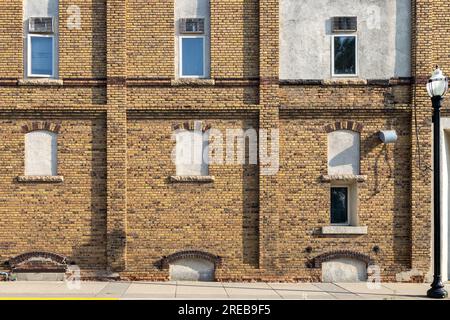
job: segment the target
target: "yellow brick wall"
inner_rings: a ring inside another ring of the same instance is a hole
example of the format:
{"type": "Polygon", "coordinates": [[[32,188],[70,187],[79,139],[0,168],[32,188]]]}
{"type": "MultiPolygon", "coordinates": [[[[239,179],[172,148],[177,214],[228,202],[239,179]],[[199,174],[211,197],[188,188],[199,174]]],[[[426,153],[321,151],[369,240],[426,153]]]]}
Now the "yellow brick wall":
{"type": "Polygon", "coordinates": [[[422,162],[429,165],[431,157],[430,122],[431,108],[423,86],[434,64],[438,63],[450,75],[448,0],[415,0],[412,53],[414,78],[399,84],[287,84],[278,82],[279,20],[279,0],[211,0],[211,82],[177,85],[170,82],[174,77],[174,1],[114,0],[60,0],[59,70],[63,85],[18,85],[23,76],[22,48],[22,0],[13,0],[0,3],[0,91],[0,146],[2,163],[0,185],[0,222],[7,226],[0,234],[0,261],[31,250],[51,251],[71,257],[84,269],[94,268],[119,272],[122,277],[165,279],[168,271],[159,271],[153,264],[164,256],[186,248],[203,249],[223,257],[223,266],[217,270],[217,279],[317,280],[321,270],[306,268],[307,258],[342,248],[368,255],[381,265],[383,278],[392,280],[396,273],[414,268],[425,275],[430,265],[431,196],[430,191],[431,173],[419,169],[412,109],[417,105],[422,162]],[[168,159],[173,143],[170,139],[172,123],[180,119],[209,121],[218,128],[238,128],[249,122],[262,128],[281,128],[281,172],[274,176],[262,176],[253,171],[248,176],[242,166],[211,166],[217,181],[211,186],[173,185],[166,181],[175,169],[168,159]],[[316,182],[326,163],[326,137],[322,125],[341,119],[364,123],[362,142],[362,169],[369,177],[361,187],[361,218],[369,227],[369,234],[364,236],[325,238],[312,234],[328,217],[328,194],[326,185],[316,182]],[[66,180],[61,184],[16,184],[13,178],[23,172],[23,135],[20,131],[21,123],[38,119],[60,121],[62,125],[59,143],[60,169],[66,180]],[[385,149],[376,141],[375,132],[391,125],[401,134],[398,143],[385,149]],[[80,5],[82,17],[81,30],[67,30],[67,5],[80,5]],[[382,249],[378,255],[371,251],[376,244],[382,249]],[[309,245],[314,249],[308,257],[304,251],[309,245]],[[192,224],[181,223],[186,217],[192,224]]]}
{"type": "Polygon", "coordinates": [[[11,1],[2,1],[0,4],[0,10],[2,17],[0,24],[0,28],[2,31],[0,37],[0,77],[5,78],[17,78],[21,77],[23,73],[22,48],[23,35],[22,14],[22,1],[16,0],[11,1]]]}
{"type": "Polygon", "coordinates": [[[370,256],[380,268],[383,279],[387,281],[395,281],[395,274],[409,269],[410,259],[410,178],[403,173],[410,170],[410,150],[411,136],[409,130],[410,120],[407,112],[396,113],[394,119],[379,113],[377,117],[351,114],[333,116],[322,112],[316,114],[283,114],[280,124],[282,166],[279,174],[282,209],[280,216],[280,227],[279,240],[280,262],[284,267],[286,273],[310,280],[321,281],[312,277],[311,270],[306,267],[308,260],[320,254],[337,250],[350,250],[370,256]],[[326,175],[328,166],[327,145],[327,134],[324,127],[337,121],[352,121],[364,126],[360,136],[360,173],[367,176],[366,182],[358,183],[358,210],[359,224],[368,227],[368,235],[351,235],[327,236],[321,234],[321,227],[329,225],[330,217],[330,183],[320,182],[320,175],[326,175]],[[382,129],[396,129],[399,138],[395,144],[384,145],[374,133],[382,129]],[[372,249],[377,246],[381,249],[377,255],[372,249]],[[312,247],[312,252],[307,252],[308,247],[312,247]]]}
{"type": "Polygon", "coordinates": [[[127,76],[132,78],[136,77],[151,78],[174,78],[174,66],[175,62],[174,51],[174,37],[175,33],[174,26],[174,0],[129,0],[127,3],[127,17],[126,24],[127,42],[126,40],[128,62],[127,67],[127,76]]]}
{"type": "Polygon", "coordinates": [[[106,78],[106,0],[59,0],[59,72],[60,78],[106,78]],[[70,22],[71,14],[68,10],[70,6],[79,6],[81,15],[81,29],[69,28],[68,22],[70,22]]]}
{"type": "MultiPolygon", "coordinates": [[[[128,252],[127,259],[129,272],[145,272],[158,275],[154,263],[163,257],[181,251],[189,249],[203,250],[221,256],[224,262],[223,268],[229,271],[225,274],[230,277],[243,274],[245,269],[255,269],[258,265],[258,200],[258,184],[257,165],[210,165],[208,173],[216,178],[215,182],[207,184],[189,183],[169,183],[169,177],[176,174],[176,169],[171,157],[176,142],[172,139],[172,128],[175,123],[183,123],[187,118],[176,118],[167,113],[166,117],[174,119],[154,119],[139,115],[128,120],[128,171],[127,176],[128,212],[128,252]]],[[[210,119],[203,117],[205,123],[217,130],[256,128],[256,122],[248,119],[210,119]]]]}
{"type": "Polygon", "coordinates": [[[106,234],[105,230],[106,214],[106,201],[105,190],[106,178],[105,159],[106,153],[104,121],[101,117],[81,117],[74,115],[68,119],[62,119],[57,116],[43,118],[38,116],[30,117],[9,116],[2,113],[0,120],[1,147],[0,160],[2,164],[0,171],[0,222],[2,226],[0,233],[0,260],[5,261],[21,253],[40,250],[54,252],[64,255],[83,269],[93,269],[104,270],[106,266],[106,234]],[[64,177],[64,183],[21,183],[16,181],[16,177],[24,174],[24,146],[25,136],[21,127],[34,121],[45,121],[62,125],[58,137],[58,174],[64,177]]]}
{"type": "Polygon", "coordinates": [[[257,77],[259,74],[259,34],[258,30],[259,16],[259,1],[251,0],[233,0],[229,1],[211,1],[211,76],[214,78],[246,78],[257,77]]]}

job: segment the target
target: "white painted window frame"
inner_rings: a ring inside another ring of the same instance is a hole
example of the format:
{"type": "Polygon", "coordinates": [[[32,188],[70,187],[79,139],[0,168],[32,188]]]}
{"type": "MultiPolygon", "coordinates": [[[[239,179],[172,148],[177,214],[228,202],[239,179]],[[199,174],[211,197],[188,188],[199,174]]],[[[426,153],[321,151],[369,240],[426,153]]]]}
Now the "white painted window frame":
{"type": "Polygon", "coordinates": [[[359,72],[358,53],[358,38],[357,34],[347,33],[340,33],[338,34],[333,34],[331,37],[331,71],[332,77],[342,78],[349,77],[357,77],[359,72]],[[335,52],[335,47],[334,45],[335,41],[334,41],[336,37],[354,37],[355,39],[355,73],[353,74],[336,74],[334,69],[335,67],[335,58],[334,60],[335,52]]]}
{"type": "Polygon", "coordinates": [[[53,34],[28,34],[27,37],[27,77],[52,78],[56,77],[55,76],[56,62],[56,57],[55,52],[56,54],[55,45],[55,35],[53,34]],[[36,74],[32,74],[32,61],[31,56],[32,52],[31,37],[50,38],[52,39],[52,74],[50,75],[36,74]]]}
{"type": "Polygon", "coordinates": [[[182,78],[191,78],[198,79],[205,78],[206,76],[206,36],[204,35],[180,35],[179,38],[179,77],[182,78]],[[203,43],[203,66],[202,71],[203,71],[202,75],[183,75],[183,39],[186,38],[201,38],[203,43]]]}
{"type": "Polygon", "coordinates": [[[332,183],[330,186],[330,225],[335,226],[350,226],[351,224],[351,205],[350,201],[351,193],[351,188],[352,187],[347,184],[337,183],[332,183]],[[332,210],[331,209],[332,205],[331,200],[331,192],[332,188],[346,188],[347,190],[347,217],[346,222],[342,223],[331,223],[331,214],[332,210]]]}

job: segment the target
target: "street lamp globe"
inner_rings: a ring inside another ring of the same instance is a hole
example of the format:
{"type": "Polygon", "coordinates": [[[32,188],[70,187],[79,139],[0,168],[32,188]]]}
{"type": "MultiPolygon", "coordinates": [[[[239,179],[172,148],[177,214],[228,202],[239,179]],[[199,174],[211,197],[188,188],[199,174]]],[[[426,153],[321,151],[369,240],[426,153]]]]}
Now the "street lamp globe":
{"type": "Polygon", "coordinates": [[[436,68],[433,73],[427,84],[427,89],[428,93],[431,98],[438,97],[443,97],[446,93],[448,89],[448,78],[444,75],[438,65],[436,68]]]}

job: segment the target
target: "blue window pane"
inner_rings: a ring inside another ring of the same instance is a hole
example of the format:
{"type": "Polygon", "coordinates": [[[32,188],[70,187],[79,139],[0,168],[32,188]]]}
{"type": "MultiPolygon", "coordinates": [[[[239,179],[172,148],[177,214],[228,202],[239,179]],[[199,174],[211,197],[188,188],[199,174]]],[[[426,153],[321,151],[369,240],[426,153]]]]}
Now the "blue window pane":
{"type": "Polygon", "coordinates": [[[48,37],[31,37],[31,73],[35,75],[47,75],[51,76],[53,73],[53,47],[52,38],[48,37]]]}
{"type": "Polygon", "coordinates": [[[203,76],[204,60],[204,51],[203,38],[182,38],[182,76],[203,76]]]}

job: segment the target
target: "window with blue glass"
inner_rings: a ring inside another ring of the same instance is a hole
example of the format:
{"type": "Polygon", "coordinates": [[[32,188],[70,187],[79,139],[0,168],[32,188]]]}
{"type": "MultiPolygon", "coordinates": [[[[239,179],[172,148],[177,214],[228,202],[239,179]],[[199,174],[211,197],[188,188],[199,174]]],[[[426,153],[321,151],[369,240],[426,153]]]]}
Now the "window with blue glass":
{"type": "Polygon", "coordinates": [[[49,35],[48,36],[40,35],[29,35],[28,48],[29,46],[28,59],[28,76],[48,77],[52,77],[54,74],[54,37],[49,35]]]}
{"type": "Polygon", "coordinates": [[[186,36],[180,38],[180,53],[181,51],[180,76],[183,77],[205,77],[205,38],[202,36],[192,36],[190,37],[186,36]]]}

